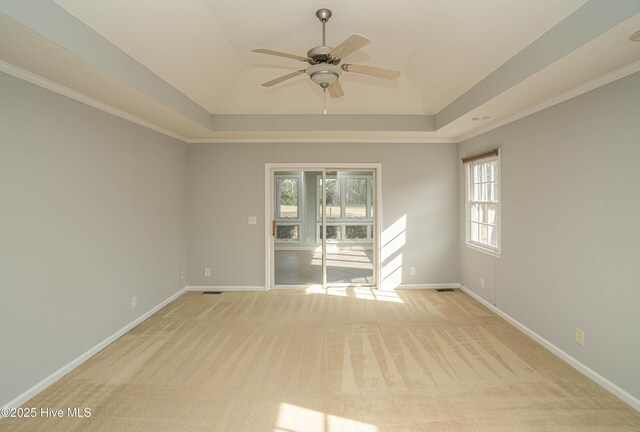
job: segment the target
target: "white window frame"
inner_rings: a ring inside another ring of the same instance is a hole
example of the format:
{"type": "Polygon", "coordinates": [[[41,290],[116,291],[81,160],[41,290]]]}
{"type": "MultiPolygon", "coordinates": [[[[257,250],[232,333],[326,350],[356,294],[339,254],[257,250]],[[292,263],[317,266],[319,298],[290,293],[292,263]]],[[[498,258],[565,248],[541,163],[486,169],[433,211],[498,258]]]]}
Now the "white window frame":
{"type": "MultiPolygon", "coordinates": [[[[264,269],[265,273],[265,291],[269,291],[275,286],[274,277],[274,262],[275,244],[272,233],[272,223],[274,219],[274,203],[273,196],[275,191],[273,178],[274,172],[301,170],[305,171],[348,170],[365,170],[374,172],[373,185],[374,190],[373,209],[374,226],[375,230],[373,234],[374,260],[374,281],[372,287],[379,289],[386,289],[382,283],[382,245],[383,219],[381,211],[384,207],[382,194],[383,168],[381,163],[348,162],[344,163],[326,162],[318,162],[314,163],[264,163],[264,229],[265,265],[264,269]]],[[[323,287],[339,286],[335,284],[328,284],[325,277],[323,277],[323,287]]],[[[323,253],[323,273],[326,277],[326,260],[323,253]]],[[[298,288],[307,288],[308,286],[302,285],[298,288]]]]}
{"type": "MultiPolygon", "coordinates": [[[[327,226],[338,226],[341,232],[341,240],[327,239],[327,243],[368,243],[373,241],[373,207],[375,188],[373,176],[360,174],[350,174],[338,177],[332,176],[326,179],[337,179],[340,196],[340,217],[330,217],[326,216],[327,226]],[[355,218],[346,216],[346,179],[363,179],[367,180],[367,192],[366,215],[364,218],[355,218]],[[356,226],[365,225],[367,228],[367,234],[366,238],[358,239],[346,239],[346,225],[356,226]]],[[[320,234],[322,225],[321,204],[321,200],[316,199],[316,207],[315,211],[316,223],[316,243],[321,243],[322,241],[320,234]]],[[[319,181],[323,176],[316,175],[316,190],[320,192],[323,191],[319,181]]],[[[322,193],[317,193],[317,196],[322,197],[322,193]]]]}
{"type": "Polygon", "coordinates": [[[301,239],[300,232],[303,220],[301,213],[301,211],[304,207],[302,202],[303,176],[298,173],[293,173],[289,174],[274,174],[274,186],[276,189],[274,196],[276,231],[278,226],[298,226],[298,239],[279,239],[276,234],[274,241],[277,243],[300,243],[301,239]],[[278,179],[290,179],[292,178],[297,179],[297,218],[284,218],[280,216],[281,196],[281,192],[278,185],[278,179]]]}
{"type": "Polygon", "coordinates": [[[496,156],[492,156],[464,164],[465,176],[465,244],[468,248],[499,258],[502,253],[502,241],[501,230],[502,226],[501,209],[502,200],[501,195],[502,186],[501,179],[502,169],[500,155],[496,156]],[[498,199],[496,212],[497,248],[483,243],[475,242],[471,240],[471,211],[472,203],[471,201],[473,181],[473,165],[494,161],[498,162],[497,187],[497,191],[498,199]]]}

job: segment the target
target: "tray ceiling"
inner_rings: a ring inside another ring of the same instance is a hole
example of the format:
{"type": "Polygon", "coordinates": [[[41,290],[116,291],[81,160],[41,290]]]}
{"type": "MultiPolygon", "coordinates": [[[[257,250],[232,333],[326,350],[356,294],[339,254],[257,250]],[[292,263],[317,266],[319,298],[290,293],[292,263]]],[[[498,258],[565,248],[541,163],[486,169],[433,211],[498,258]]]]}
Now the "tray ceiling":
{"type": "MultiPolygon", "coordinates": [[[[377,0],[302,2],[295,0],[260,1],[190,0],[36,0],[18,5],[0,0],[0,61],[16,67],[173,132],[186,139],[239,139],[260,136],[254,129],[216,130],[216,116],[292,116],[321,114],[323,106],[322,90],[304,75],[272,88],[260,87],[261,83],[301,67],[297,61],[251,53],[251,48],[269,48],[304,55],[309,48],[320,45],[321,27],[313,12],[320,7],[332,8],[333,16],[327,24],[327,43],[334,46],[354,32],[367,36],[373,42],[348,58],[349,62],[393,68],[403,72],[396,82],[353,74],[342,74],[343,98],[327,101],[328,112],[335,116],[392,116],[406,123],[408,116],[422,115],[436,128],[408,131],[399,126],[397,131],[416,140],[455,139],[531,108],[585,83],[640,60],[640,43],[628,41],[629,35],[640,28],[640,1],[608,2],[607,14],[602,13],[604,2],[596,0],[489,0],[409,0],[398,2],[377,0]],[[534,48],[548,38],[556,45],[567,43],[567,52],[547,60],[534,48]],[[503,77],[523,75],[506,89],[484,90],[493,75],[503,77]],[[598,19],[586,37],[579,23],[591,15],[598,19]],[[519,56],[534,62],[525,70],[509,68],[519,56]],[[492,117],[485,125],[469,120],[477,115],[492,117]],[[45,13],[51,19],[45,24],[36,17],[45,13]],[[470,97],[481,90],[487,94],[485,98],[470,97]]],[[[281,135],[300,139],[333,135],[319,126],[333,123],[322,122],[306,131],[294,130],[282,120],[281,135]]],[[[377,131],[355,121],[353,134],[337,134],[351,139],[383,139],[394,130],[377,131]]],[[[278,137],[275,129],[264,135],[278,137]]]]}

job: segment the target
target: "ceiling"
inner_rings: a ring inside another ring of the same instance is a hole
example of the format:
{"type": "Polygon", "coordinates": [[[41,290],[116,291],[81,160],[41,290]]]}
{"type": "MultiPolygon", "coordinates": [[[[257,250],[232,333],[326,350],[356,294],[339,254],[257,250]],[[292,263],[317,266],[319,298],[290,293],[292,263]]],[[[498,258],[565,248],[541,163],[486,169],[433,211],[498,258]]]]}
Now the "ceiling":
{"type": "Polygon", "coordinates": [[[640,28],[640,1],[566,0],[404,0],[393,2],[378,0],[274,0],[269,2],[253,0],[43,0],[18,2],[0,0],[0,69],[52,88],[64,88],[78,99],[110,106],[110,111],[186,140],[362,140],[456,141],[505,122],[594,85],[594,81],[640,70],[640,42],[629,42],[629,36],[640,28]],[[399,69],[402,73],[396,82],[346,72],[340,79],[346,96],[327,100],[328,117],[321,116],[324,102],[322,90],[305,75],[267,89],[259,84],[302,67],[298,61],[252,53],[252,48],[268,48],[302,55],[321,42],[321,26],[314,13],[323,6],[334,11],[327,25],[327,44],[334,46],[353,33],[363,34],[373,42],[347,58],[349,62],[399,69]],[[472,117],[491,117],[479,122],[472,117]]]}

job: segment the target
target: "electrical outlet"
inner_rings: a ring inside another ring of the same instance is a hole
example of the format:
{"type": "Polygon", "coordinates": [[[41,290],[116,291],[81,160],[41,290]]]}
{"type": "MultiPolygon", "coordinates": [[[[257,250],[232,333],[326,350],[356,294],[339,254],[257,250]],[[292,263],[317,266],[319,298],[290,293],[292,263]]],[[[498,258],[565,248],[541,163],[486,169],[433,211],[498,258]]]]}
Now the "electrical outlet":
{"type": "Polygon", "coordinates": [[[131,299],[131,308],[133,309],[137,307],[137,296],[133,296],[131,299]]]}
{"type": "Polygon", "coordinates": [[[184,279],[186,274],[184,270],[182,271],[181,271],[180,275],[181,279],[184,279]]]}
{"type": "Polygon", "coordinates": [[[584,331],[578,328],[576,328],[575,339],[576,339],[576,343],[581,346],[584,347],[585,340],[585,336],[584,331]]]}
{"type": "Polygon", "coordinates": [[[481,288],[485,288],[485,282],[484,278],[481,278],[480,281],[480,286],[481,288]]]}
{"type": "Polygon", "coordinates": [[[416,271],[415,267],[410,267],[409,270],[409,275],[411,276],[415,276],[416,272],[416,271]]]}
{"type": "Polygon", "coordinates": [[[211,275],[211,269],[209,268],[205,268],[204,272],[204,276],[206,277],[210,277],[211,275]]]}

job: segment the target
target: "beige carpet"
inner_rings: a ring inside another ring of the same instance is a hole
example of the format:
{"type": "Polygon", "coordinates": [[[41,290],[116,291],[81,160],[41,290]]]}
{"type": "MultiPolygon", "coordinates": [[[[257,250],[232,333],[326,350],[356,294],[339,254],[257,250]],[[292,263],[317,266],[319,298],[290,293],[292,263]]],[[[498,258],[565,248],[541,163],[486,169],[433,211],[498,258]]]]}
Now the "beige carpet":
{"type": "Polygon", "coordinates": [[[640,431],[640,415],[460,291],[445,293],[430,291],[403,291],[396,295],[349,289],[324,292],[284,291],[265,293],[224,293],[220,295],[185,294],[26,404],[30,407],[91,407],[90,419],[5,419],[0,422],[0,431],[238,431],[325,432],[350,431],[640,431]]]}

